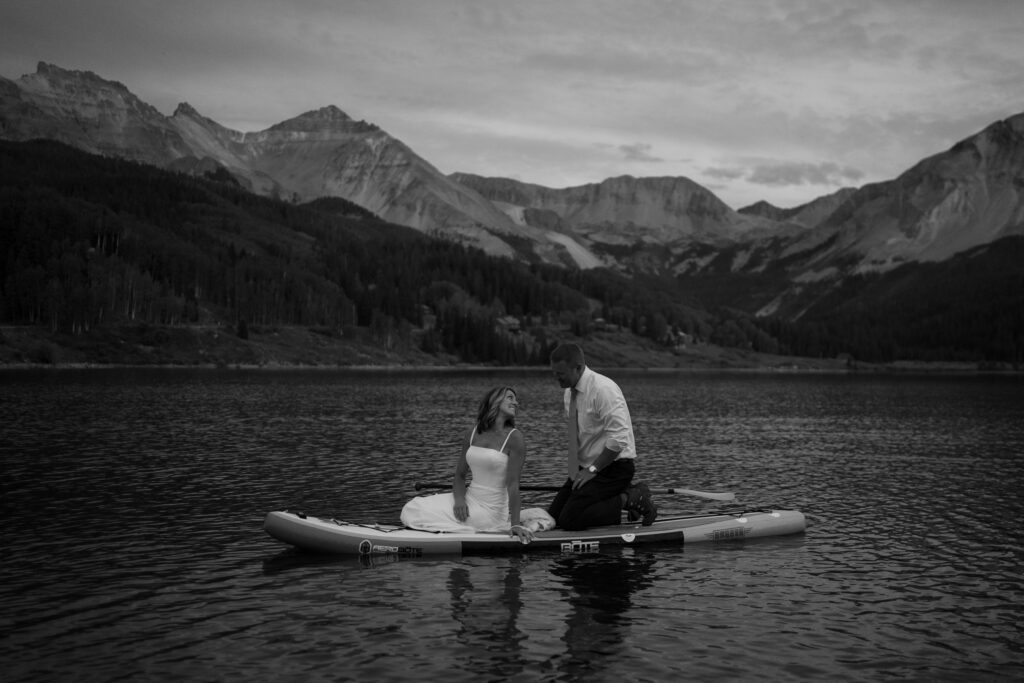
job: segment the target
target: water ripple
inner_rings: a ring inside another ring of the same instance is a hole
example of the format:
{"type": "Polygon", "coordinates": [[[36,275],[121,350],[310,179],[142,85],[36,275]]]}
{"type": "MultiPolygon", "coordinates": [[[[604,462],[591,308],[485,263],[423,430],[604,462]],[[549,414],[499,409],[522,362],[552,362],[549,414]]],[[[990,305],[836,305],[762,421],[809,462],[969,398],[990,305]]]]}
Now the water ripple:
{"type": "MultiPolygon", "coordinates": [[[[293,508],[365,521],[393,521],[416,481],[449,481],[459,441],[482,391],[493,384],[515,384],[521,395],[529,481],[554,484],[562,478],[560,398],[547,373],[390,373],[166,371],[70,372],[5,374],[0,403],[4,564],[0,565],[0,653],[7,680],[363,680],[588,680],[651,679],[738,680],[1017,679],[1024,675],[1022,499],[1024,428],[1021,383],[1013,378],[944,378],[625,373],[619,378],[635,420],[641,477],[656,485],[736,492],[742,504],[799,507],[809,519],[806,535],[737,544],[610,551],[586,557],[555,553],[427,560],[315,558],[284,549],[261,533],[262,516],[270,509],[293,508]]],[[[717,503],[681,496],[660,496],[662,509],[711,510],[717,503]]],[[[533,494],[531,504],[544,505],[547,494],[533,494]]]]}

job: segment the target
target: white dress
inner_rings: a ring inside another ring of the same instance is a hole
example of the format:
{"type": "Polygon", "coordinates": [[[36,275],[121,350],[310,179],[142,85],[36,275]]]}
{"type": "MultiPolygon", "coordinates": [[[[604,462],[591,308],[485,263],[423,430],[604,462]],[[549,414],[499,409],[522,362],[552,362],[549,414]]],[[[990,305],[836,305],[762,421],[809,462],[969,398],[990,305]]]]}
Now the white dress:
{"type": "MultiPolygon", "coordinates": [[[[508,436],[499,450],[470,445],[465,455],[472,475],[471,481],[465,493],[469,516],[463,523],[456,519],[453,512],[454,496],[451,492],[413,498],[402,508],[401,519],[403,524],[411,528],[433,531],[507,531],[510,526],[510,519],[506,481],[508,465],[508,456],[503,450],[508,440],[508,436]]],[[[474,429],[470,442],[475,435],[474,429]]]]}

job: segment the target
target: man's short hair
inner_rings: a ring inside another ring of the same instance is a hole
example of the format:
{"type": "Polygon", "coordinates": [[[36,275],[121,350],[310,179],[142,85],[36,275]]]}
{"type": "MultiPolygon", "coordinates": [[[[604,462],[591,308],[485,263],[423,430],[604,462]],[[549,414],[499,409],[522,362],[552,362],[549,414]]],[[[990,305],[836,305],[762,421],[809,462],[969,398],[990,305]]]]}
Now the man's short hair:
{"type": "Polygon", "coordinates": [[[565,362],[572,366],[585,365],[585,359],[583,350],[578,344],[572,343],[561,343],[550,353],[550,361],[552,364],[561,362],[565,362]]]}

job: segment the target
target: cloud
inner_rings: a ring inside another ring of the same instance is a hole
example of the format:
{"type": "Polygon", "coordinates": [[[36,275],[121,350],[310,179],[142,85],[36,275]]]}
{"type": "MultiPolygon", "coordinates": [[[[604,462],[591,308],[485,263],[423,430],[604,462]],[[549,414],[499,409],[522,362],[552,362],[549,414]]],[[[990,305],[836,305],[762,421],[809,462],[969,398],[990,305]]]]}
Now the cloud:
{"type": "Polygon", "coordinates": [[[659,163],[664,161],[664,159],[650,154],[652,147],[650,144],[638,143],[620,145],[618,148],[623,154],[626,161],[652,162],[659,163]]]}
{"type": "Polygon", "coordinates": [[[750,183],[774,186],[797,185],[840,185],[854,183],[864,178],[864,173],[855,168],[844,166],[831,162],[825,162],[816,164],[801,162],[789,162],[785,163],[759,165],[753,168],[747,177],[750,183]]]}
{"type": "Polygon", "coordinates": [[[545,186],[572,186],[656,168],[659,174],[692,177],[735,206],[765,199],[778,205],[805,203],[821,190],[888,179],[993,122],[1024,111],[1024,17],[1019,0],[771,0],[759,3],[740,0],[573,0],[545,1],[413,0],[176,0],[0,0],[0,75],[15,79],[43,61],[119,81],[167,115],[183,100],[230,129],[256,131],[328,103],[379,126],[442,170],[518,177],[545,186]]]}
{"type": "Polygon", "coordinates": [[[844,166],[831,162],[810,163],[806,162],[775,162],[773,163],[756,163],[747,168],[733,167],[711,167],[704,170],[706,176],[719,180],[743,180],[755,185],[778,187],[810,185],[827,186],[844,186],[859,183],[866,175],[859,169],[849,166],[844,166]]]}
{"type": "Polygon", "coordinates": [[[703,170],[706,176],[719,180],[737,180],[743,178],[746,172],[742,169],[737,168],[719,167],[710,167],[703,170]]]}

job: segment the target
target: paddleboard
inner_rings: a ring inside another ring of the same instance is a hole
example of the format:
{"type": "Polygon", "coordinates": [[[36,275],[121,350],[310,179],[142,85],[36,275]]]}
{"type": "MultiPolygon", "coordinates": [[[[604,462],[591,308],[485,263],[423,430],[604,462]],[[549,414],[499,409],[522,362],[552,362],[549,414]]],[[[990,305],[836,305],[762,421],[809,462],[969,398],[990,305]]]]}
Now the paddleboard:
{"type": "Polygon", "coordinates": [[[303,550],[338,555],[391,555],[410,556],[479,554],[548,549],[572,553],[600,552],[601,547],[661,543],[689,544],[694,543],[727,542],[800,533],[806,529],[805,515],[796,510],[753,510],[659,518],[651,526],[643,526],[638,522],[573,531],[557,529],[537,533],[532,543],[524,544],[504,533],[432,532],[385,524],[364,524],[314,516],[292,511],[272,511],[265,516],[264,525],[265,532],[277,540],[303,550]]]}

